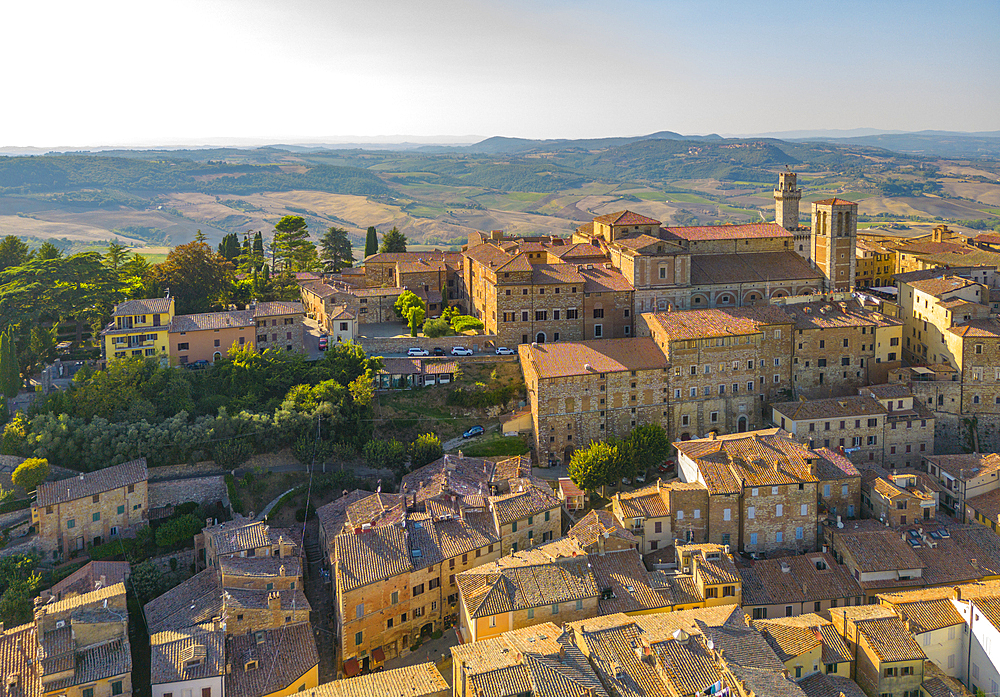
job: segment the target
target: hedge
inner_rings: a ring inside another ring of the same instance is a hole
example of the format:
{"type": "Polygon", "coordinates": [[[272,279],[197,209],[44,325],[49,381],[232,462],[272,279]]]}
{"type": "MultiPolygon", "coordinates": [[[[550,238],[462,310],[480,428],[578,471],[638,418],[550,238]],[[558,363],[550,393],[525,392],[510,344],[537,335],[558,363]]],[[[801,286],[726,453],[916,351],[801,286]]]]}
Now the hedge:
{"type": "Polygon", "coordinates": [[[33,501],[29,499],[18,499],[16,500],[11,500],[0,503],[0,514],[3,514],[19,510],[22,510],[30,507],[33,501]]]}

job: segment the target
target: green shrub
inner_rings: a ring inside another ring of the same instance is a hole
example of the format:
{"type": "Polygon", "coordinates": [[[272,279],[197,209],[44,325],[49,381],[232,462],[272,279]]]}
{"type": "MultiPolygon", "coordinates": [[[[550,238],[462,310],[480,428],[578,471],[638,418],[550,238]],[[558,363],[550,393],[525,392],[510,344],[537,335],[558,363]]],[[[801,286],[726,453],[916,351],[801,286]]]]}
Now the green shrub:
{"type": "Polygon", "coordinates": [[[235,479],[231,473],[226,473],[224,478],[227,488],[228,495],[232,509],[236,513],[242,515],[246,515],[246,508],[239,494],[236,484],[235,479]]]}
{"type": "Polygon", "coordinates": [[[185,546],[189,542],[193,544],[193,537],[203,528],[204,522],[190,513],[171,520],[163,524],[156,530],[155,537],[157,546],[164,549],[169,549],[179,546],[185,546]]]}
{"type": "Polygon", "coordinates": [[[484,409],[505,404],[516,398],[521,396],[525,388],[524,382],[507,385],[500,385],[482,390],[468,390],[464,388],[458,388],[449,393],[447,399],[447,405],[469,408],[484,409]]]}

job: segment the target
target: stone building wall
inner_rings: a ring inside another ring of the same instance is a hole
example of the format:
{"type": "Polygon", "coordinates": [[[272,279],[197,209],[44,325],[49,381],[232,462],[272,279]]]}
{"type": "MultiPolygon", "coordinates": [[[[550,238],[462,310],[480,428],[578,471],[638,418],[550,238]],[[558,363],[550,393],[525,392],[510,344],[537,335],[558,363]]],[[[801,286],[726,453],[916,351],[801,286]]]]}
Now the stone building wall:
{"type": "Polygon", "coordinates": [[[855,394],[858,388],[868,384],[868,366],[875,361],[875,326],[874,321],[871,325],[861,326],[801,329],[795,331],[793,363],[794,367],[792,385],[797,394],[817,398],[855,394]]]}
{"type": "Polygon", "coordinates": [[[775,486],[747,487],[743,490],[744,527],[742,533],[742,548],[749,552],[766,552],[782,549],[793,549],[804,552],[816,550],[817,528],[817,484],[813,482],[800,485],[795,484],[775,486]],[[796,537],[797,528],[802,528],[802,539],[796,537]],[[776,539],[779,532],[783,535],[781,540],[776,539]],[[756,532],[756,542],[751,541],[756,532]],[[777,513],[780,504],[781,516],[777,513]],[[805,514],[801,512],[805,505],[805,514]]]}
{"type": "Polygon", "coordinates": [[[33,507],[32,511],[38,532],[38,547],[48,553],[62,553],[65,557],[70,551],[88,548],[97,542],[107,542],[111,537],[113,528],[117,528],[118,534],[122,534],[128,529],[146,524],[149,506],[147,484],[144,480],[131,486],[132,492],[125,487],[46,507],[33,507]]]}

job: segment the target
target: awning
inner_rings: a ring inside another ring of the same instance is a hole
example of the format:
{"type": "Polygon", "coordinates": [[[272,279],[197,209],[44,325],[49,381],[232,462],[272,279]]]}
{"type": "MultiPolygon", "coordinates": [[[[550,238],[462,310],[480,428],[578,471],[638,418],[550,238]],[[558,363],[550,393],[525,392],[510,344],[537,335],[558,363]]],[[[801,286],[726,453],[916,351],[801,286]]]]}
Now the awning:
{"type": "Polygon", "coordinates": [[[910,369],[919,374],[933,375],[935,372],[925,367],[914,367],[910,369]]]}
{"type": "Polygon", "coordinates": [[[385,653],[382,647],[378,647],[372,650],[371,657],[373,662],[378,663],[383,663],[385,660],[385,653]]]}
{"type": "Polygon", "coordinates": [[[357,658],[351,658],[344,662],[344,672],[347,677],[352,677],[358,675],[361,669],[360,664],[357,658]]]}

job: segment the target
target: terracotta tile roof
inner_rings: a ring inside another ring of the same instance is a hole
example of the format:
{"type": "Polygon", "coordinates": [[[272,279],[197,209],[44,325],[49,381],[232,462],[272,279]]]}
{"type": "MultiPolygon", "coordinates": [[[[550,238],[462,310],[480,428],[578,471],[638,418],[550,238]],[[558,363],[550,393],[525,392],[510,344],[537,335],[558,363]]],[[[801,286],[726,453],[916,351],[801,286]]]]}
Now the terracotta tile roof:
{"type": "MultiPolygon", "coordinates": [[[[602,594],[599,600],[599,609],[602,614],[623,613],[669,608],[677,603],[671,588],[652,583],[639,554],[633,547],[625,550],[608,551],[604,555],[596,554],[589,555],[589,561],[597,587],[602,594]],[[608,590],[612,597],[605,597],[608,590]]],[[[688,600],[684,595],[682,602],[688,600]]]]}
{"type": "Polygon", "coordinates": [[[903,325],[901,320],[864,308],[855,300],[844,302],[832,302],[821,301],[806,303],[787,304],[782,306],[786,313],[793,317],[796,323],[796,329],[802,330],[867,326],[886,327],[903,325]]]}
{"type": "Polygon", "coordinates": [[[224,592],[224,606],[227,613],[233,610],[248,609],[265,609],[269,607],[269,599],[274,596],[279,599],[279,606],[282,611],[303,611],[307,613],[311,611],[311,607],[301,588],[297,588],[293,590],[268,590],[227,587],[224,592]]]}
{"type": "Polygon", "coordinates": [[[819,457],[816,468],[819,481],[829,481],[857,477],[861,477],[860,473],[853,463],[846,457],[827,448],[823,447],[814,449],[814,451],[819,457]]]}
{"type": "Polygon", "coordinates": [[[413,565],[404,529],[392,525],[380,527],[376,527],[360,534],[349,533],[337,535],[335,553],[338,564],[337,571],[338,590],[349,591],[411,570],[413,565]]]}
{"type": "Polygon", "coordinates": [[[897,602],[893,604],[900,616],[909,623],[911,633],[918,634],[960,624],[965,621],[955,608],[950,598],[945,599],[917,600],[910,602],[897,602]]]}
{"type": "Polygon", "coordinates": [[[480,566],[458,575],[457,580],[470,616],[476,618],[530,608],[598,597],[599,591],[593,575],[589,572],[587,556],[552,563],[526,566],[504,566],[496,562],[480,566]]]}
{"type": "Polygon", "coordinates": [[[983,516],[992,521],[1000,519],[1000,488],[974,497],[967,498],[965,504],[970,507],[983,516]]]}
{"type": "Polygon", "coordinates": [[[471,697],[480,693],[485,697],[513,697],[527,693],[544,697],[584,697],[590,689],[594,697],[608,697],[602,685],[579,648],[552,623],[548,622],[523,629],[505,633],[498,637],[451,648],[453,663],[463,667],[466,684],[466,692],[455,691],[461,697],[471,697]]]}
{"type": "Polygon", "coordinates": [[[638,370],[667,369],[667,360],[651,338],[622,338],[579,342],[563,342],[534,345],[523,345],[519,347],[522,363],[530,361],[541,378],[566,377],[580,375],[638,370]]]}
{"type": "Polygon", "coordinates": [[[152,685],[221,676],[225,673],[226,662],[224,653],[225,631],[221,626],[215,628],[209,623],[183,629],[159,632],[150,637],[151,657],[150,677],[152,685]]]}
{"type": "Polygon", "coordinates": [[[53,597],[60,598],[68,595],[89,593],[103,587],[109,587],[126,581],[130,574],[130,566],[128,562],[105,561],[90,561],[71,575],[53,585],[47,592],[53,597]]]}
{"type": "Polygon", "coordinates": [[[600,223],[613,226],[636,225],[655,225],[659,226],[660,221],[626,210],[620,211],[595,217],[593,223],[600,223]]]}
{"type": "Polygon", "coordinates": [[[149,479],[145,457],[132,461],[87,473],[74,477],[53,482],[44,482],[38,486],[35,507],[40,507],[58,504],[98,494],[138,483],[149,479]]]}
{"type": "Polygon", "coordinates": [[[704,602],[703,598],[694,579],[693,575],[662,571],[654,571],[649,573],[649,582],[651,586],[669,594],[674,606],[690,605],[704,602]]]}
{"type": "Polygon", "coordinates": [[[393,264],[403,262],[411,262],[420,259],[427,261],[449,261],[457,263],[461,263],[461,253],[457,252],[429,251],[411,252],[382,252],[371,255],[364,260],[363,264],[382,264],[386,263],[393,264]]]}
{"type": "Polygon", "coordinates": [[[144,612],[151,635],[166,630],[182,629],[210,621],[215,617],[221,616],[223,607],[222,592],[214,569],[206,569],[144,605],[144,612]]]}
{"type": "Polygon", "coordinates": [[[897,616],[893,616],[859,620],[856,624],[859,635],[867,642],[869,646],[882,662],[893,662],[924,659],[926,656],[902,622],[897,616]]]}
{"type": "Polygon", "coordinates": [[[124,598],[126,591],[124,582],[106,586],[85,594],[73,596],[54,602],[50,602],[45,605],[46,614],[50,615],[98,604],[106,601],[113,602],[116,598],[119,602],[124,598]]]}
{"type": "Polygon", "coordinates": [[[774,486],[818,481],[805,459],[817,457],[812,451],[792,439],[789,434],[779,429],[770,429],[673,443],[678,450],[695,461],[704,479],[710,494],[739,492],[745,487],[774,486]]]}
{"type": "Polygon", "coordinates": [[[580,275],[584,278],[584,291],[590,293],[613,292],[633,292],[633,287],[618,270],[601,266],[592,267],[579,270],[580,275]]]}
{"type": "Polygon", "coordinates": [[[170,322],[168,331],[172,333],[183,332],[189,332],[233,328],[237,329],[250,327],[254,326],[254,319],[249,311],[239,310],[185,315],[176,315],[170,322]]]}
{"type": "Polygon", "coordinates": [[[759,333],[764,326],[793,324],[794,320],[776,306],[725,308],[680,311],[665,313],[648,313],[643,316],[648,319],[652,318],[671,340],[690,340],[688,339],[747,335],[759,333]]]}
{"type": "Polygon", "coordinates": [[[433,697],[442,693],[450,694],[450,687],[433,662],[363,675],[322,684],[302,693],[303,697],[433,697]]]}
{"type": "Polygon", "coordinates": [[[846,677],[818,672],[798,682],[799,686],[808,697],[867,697],[866,693],[853,681],[846,677]]]}
{"type": "Polygon", "coordinates": [[[668,240],[646,234],[637,236],[617,238],[614,242],[609,244],[614,247],[625,248],[631,256],[640,255],[683,254],[687,251],[677,240],[668,240]]]}
{"type": "Polygon", "coordinates": [[[811,266],[797,253],[789,251],[734,254],[692,255],[691,260],[691,285],[700,285],[752,283],[777,283],[794,280],[812,281],[821,279],[822,274],[811,266]]]}
{"type": "MultiPolygon", "coordinates": [[[[563,496],[567,498],[577,496],[581,496],[585,493],[568,477],[563,477],[558,480],[559,489],[563,496]]],[[[520,412],[515,413],[515,416],[521,416],[531,412],[529,410],[523,410],[520,412]]]]}
{"type": "Polygon", "coordinates": [[[945,276],[943,277],[931,278],[924,280],[918,280],[910,281],[909,285],[915,289],[938,298],[940,298],[948,293],[956,291],[978,284],[974,281],[958,276],[945,276]]]}
{"type": "Polygon", "coordinates": [[[810,613],[794,617],[778,618],[770,620],[758,620],[753,622],[754,627],[763,634],[782,662],[804,654],[822,645],[822,663],[846,662],[852,660],[851,653],[831,622],[816,614],[810,613]]]}
{"type": "Polygon", "coordinates": [[[36,629],[33,622],[8,629],[0,637],[0,673],[4,678],[5,682],[11,678],[16,678],[16,682],[12,684],[6,683],[5,697],[40,697],[43,693],[38,669],[31,666],[37,666],[39,646],[36,636],[36,629]]]}
{"type": "Polygon", "coordinates": [[[75,670],[72,676],[45,683],[46,692],[65,690],[71,687],[108,679],[129,674],[132,670],[132,658],[128,638],[118,638],[102,644],[75,651],[75,670]]]}
{"type": "Polygon", "coordinates": [[[974,319],[957,326],[949,328],[948,331],[958,336],[969,338],[993,338],[1000,337],[1000,321],[994,318],[983,318],[981,319],[974,319]]]}
{"type": "Polygon", "coordinates": [[[304,314],[304,305],[300,302],[276,301],[268,301],[266,302],[258,302],[252,309],[252,313],[254,318],[284,315],[300,314],[304,314]]]}
{"type": "Polygon", "coordinates": [[[290,691],[295,693],[295,686],[305,674],[318,665],[319,659],[314,640],[311,625],[307,623],[298,623],[274,629],[226,637],[226,654],[231,670],[225,677],[225,693],[247,697],[260,697],[276,692],[290,691]],[[256,668],[247,669],[247,663],[255,661],[256,668]]]}
{"type": "Polygon", "coordinates": [[[786,676],[782,673],[761,670],[749,665],[737,665],[732,667],[733,672],[747,689],[752,691],[751,694],[762,695],[768,695],[768,697],[805,697],[805,694],[796,682],[790,677],[786,676]]]}
{"type": "Polygon", "coordinates": [[[548,248],[548,253],[552,254],[561,259],[566,263],[573,263],[574,259],[588,260],[601,258],[605,258],[605,253],[598,247],[590,243],[577,243],[559,247],[552,247],[548,248]]]}
{"type": "Polygon", "coordinates": [[[925,456],[928,461],[958,479],[964,480],[987,475],[1000,471],[1000,453],[969,453],[967,454],[937,455],[925,456]]]}
{"type": "Polygon", "coordinates": [[[568,536],[577,539],[584,548],[597,544],[599,537],[603,536],[612,537],[633,544],[637,543],[637,538],[624,528],[618,520],[610,511],[600,510],[592,510],[568,531],[568,536]]]}
{"type": "Polygon", "coordinates": [[[631,492],[620,492],[615,495],[624,517],[633,518],[641,517],[650,518],[666,517],[670,515],[668,504],[665,496],[653,485],[631,492]]]}
{"type": "Polygon", "coordinates": [[[690,241],[743,239],[758,238],[789,238],[793,237],[792,233],[776,223],[756,223],[752,224],[703,226],[667,227],[663,228],[669,236],[690,241]]]}
{"type": "Polygon", "coordinates": [[[233,520],[203,529],[203,533],[206,538],[212,538],[216,554],[220,556],[233,554],[275,545],[281,540],[294,546],[294,538],[287,529],[272,528],[264,521],[247,518],[237,515],[233,520]]]}
{"type": "Polygon", "coordinates": [[[532,483],[525,480],[519,480],[525,482],[508,494],[490,498],[490,506],[498,525],[504,525],[559,507],[560,503],[558,498],[551,489],[547,492],[532,483]]]}
{"type": "Polygon", "coordinates": [[[861,388],[861,391],[866,392],[877,399],[895,399],[913,396],[911,390],[907,385],[899,383],[892,384],[872,385],[861,388]]]}
{"type": "Polygon", "coordinates": [[[535,285],[570,284],[574,283],[583,285],[585,279],[578,270],[576,265],[568,264],[537,264],[532,267],[531,283],[535,285]]]}
{"type": "Polygon", "coordinates": [[[880,402],[872,397],[859,395],[842,397],[777,403],[771,406],[780,416],[784,416],[794,421],[820,419],[824,418],[863,417],[884,415],[889,412],[880,402]]]}
{"type": "Polygon", "coordinates": [[[348,523],[347,509],[352,504],[373,495],[373,491],[355,490],[317,509],[316,512],[327,539],[332,545],[336,536],[345,531],[348,523]]]}
{"type": "Polygon", "coordinates": [[[169,312],[172,303],[172,299],[168,297],[159,298],[132,300],[121,303],[116,306],[113,316],[129,316],[155,314],[165,314],[169,312]]]}
{"type": "Polygon", "coordinates": [[[853,533],[848,531],[840,536],[843,545],[863,573],[873,573],[911,569],[923,569],[923,563],[916,555],[910,545],[902,541],[899,534],[894,531],[882,528],[882,530],[864,531],[853,533]]]}
{"type": "Polygon", "coordinates": [[[819,205],[832,205],[843,206],[841,205],[857,206],[858,204],[854,202],[834,197],[832,198],[816,201],[812,203],[819,205]]]}

